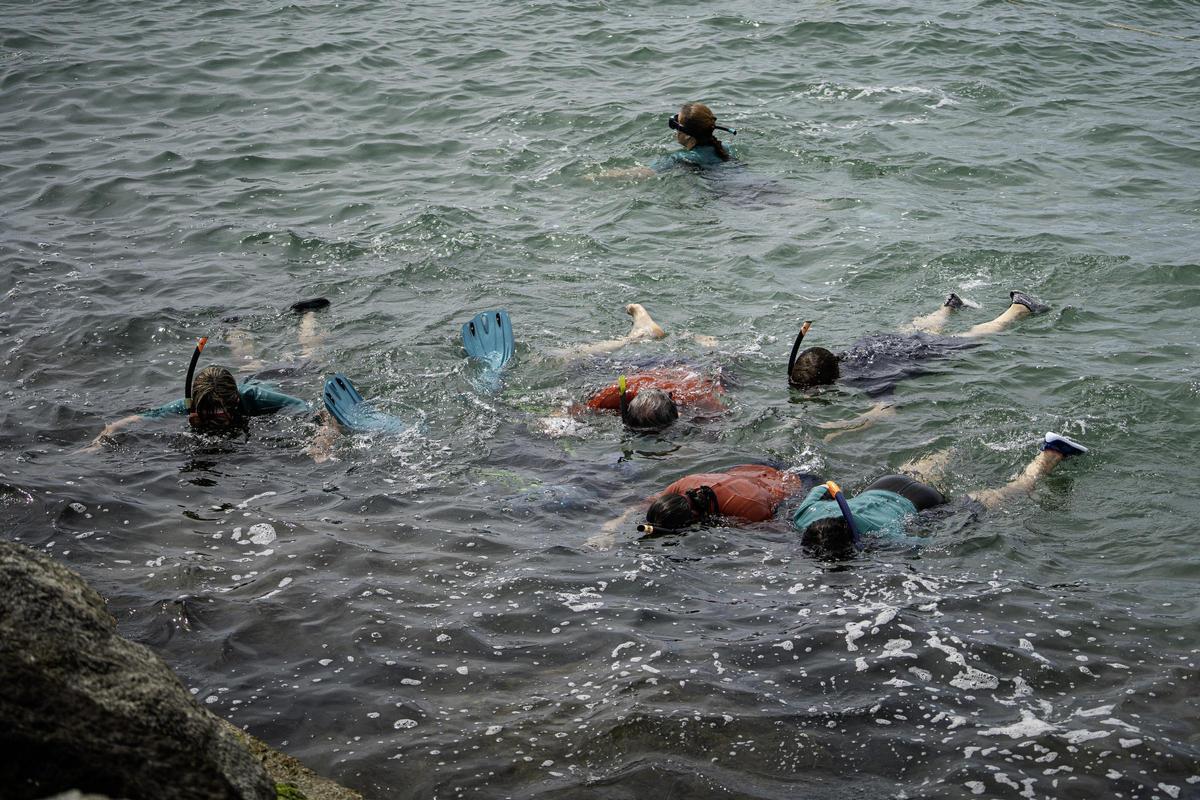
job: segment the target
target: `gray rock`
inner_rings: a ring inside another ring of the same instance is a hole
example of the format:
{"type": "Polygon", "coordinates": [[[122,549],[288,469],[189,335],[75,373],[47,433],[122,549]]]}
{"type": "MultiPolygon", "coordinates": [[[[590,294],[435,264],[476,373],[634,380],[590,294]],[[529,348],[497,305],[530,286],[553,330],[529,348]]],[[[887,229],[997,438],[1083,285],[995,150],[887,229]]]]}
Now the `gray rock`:
{"type": "Polygon", "coordinates": [[[167,665],[145,647],[120,638],[102,598],[77,575],[48,558],[25,547],[0,540],[0,786],[6,799],[41,798],[73,789],[133,800],[171,798],[273,800],[276,788],[260,763],[221,722],[196,704],[167,665]]]}

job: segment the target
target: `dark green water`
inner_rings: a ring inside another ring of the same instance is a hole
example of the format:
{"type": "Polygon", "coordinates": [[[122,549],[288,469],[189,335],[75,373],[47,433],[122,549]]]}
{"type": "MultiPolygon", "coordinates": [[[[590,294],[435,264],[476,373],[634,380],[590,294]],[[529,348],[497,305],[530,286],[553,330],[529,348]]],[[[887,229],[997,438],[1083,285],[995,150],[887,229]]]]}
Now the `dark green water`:
{"type": "Polygon", "coordinates": [[[0,512],[4,535],[50,552],[103,591],[125,635],[155,647],[209,708],[371,797],[1198,797],[1197,629],[1200,267],[1200,16],[1194,3],[944,3],[935,8],[880,4],[491,3],[211,5],[133,2],[6,4],[0,24],[0,374],[4,387],[0,512]],[[914,456],[954,448],[947,493],[1003,482],[1029,458],[1043,430],[1060,430],[1092,446],[1021,502],[976,521],[940,522],[921,551],[879,549],[836,571],[803,557],[787,522],[699,531],[684,538],[583,549],[605,519],[684,473],[769,458],[827,474],[853,490],[914,456]],[[323,375],[337,368],[422,430],[398,439],[347,438],[321,466],[304,456],[307,420],[259,420],[249,441],[206,441],[167,421],[139,426],[96,455],[75,454],[109,419],[177,397],[195,337],[211,335],[210,361],[230,363],[227,335],[247,331],[283,389],[316,400],[323,375]],[[799,320],[815,319],[811,341],[836,348],[930,310],[951,290],[970,300],[952,331],[998,314],[1012,288],[1026,288],[1054,307],[900,388],[896,418],[825,443],[819,424],[866,410],[868,400],[845,390],[807,401],[786,391],[782,367],[799,320]],[[660,438],[631,436],[612,418],[589,418],[575,436],[547,437],[528,411],[564,406],[637,360],[670,356],[721,368],[736,381],[727,416],[683,422],[660,438]],[[664,117],[697,98],[735,129],[738,166],[634,181],[594,180],[601,171],[648,162],[673,148],[664,117]],[[519,355],[498,398],[477,393],[456,332],[475,311],[499,305],[513,313],[519,355]],[[564,367],[554,350],[624,333],[630,301],[641,301],[669,331],[715,335],[715,350],[676,335],[607,361],[564,367]],[[334,302],[318,321],[325,345],[301,359],[288,303],[318,294],[334,302]],[[276,540],[247,545],[251,527],[264,522],[276,540]]]}

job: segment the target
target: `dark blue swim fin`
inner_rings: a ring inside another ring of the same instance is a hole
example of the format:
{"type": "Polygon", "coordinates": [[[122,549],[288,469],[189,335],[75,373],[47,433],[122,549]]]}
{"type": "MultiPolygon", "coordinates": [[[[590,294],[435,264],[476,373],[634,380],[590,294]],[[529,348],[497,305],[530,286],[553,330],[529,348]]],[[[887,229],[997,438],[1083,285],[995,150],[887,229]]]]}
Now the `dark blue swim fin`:
{"type": "Polygon", "coordinates": [[[492,369],[498,371],[511,359],[514,353],[514,338],[510,318],[506,310],[483,311],[462,327],[463,346],[469,357],[483,362],[492,369]]]}
{"type": "Polygon", "coordinates": [[[410,426],[399,418],[380,412],[364,400],[348,377],[337,372],[325,382],[323,396],[325,407],[343,429],[357,433],[379,432],[396,434],[407,430],[410,426]]]}

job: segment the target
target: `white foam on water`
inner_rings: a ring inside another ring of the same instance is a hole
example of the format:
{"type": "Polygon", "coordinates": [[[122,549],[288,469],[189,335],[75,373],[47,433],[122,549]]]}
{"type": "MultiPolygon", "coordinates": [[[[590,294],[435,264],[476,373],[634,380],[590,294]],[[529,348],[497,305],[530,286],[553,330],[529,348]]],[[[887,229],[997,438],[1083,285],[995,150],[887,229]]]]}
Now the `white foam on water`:
{"type": "Polygon", "coordinates": [[[1104,738],[1110,735],[1112,731],[1103,730],[1099,731],[1092,731],[1080,729],[1061,734],[1059,735],[1070,744],[1075,745],[1088,741],[1104,738]]]}
{"type": "Polygon", "coordinates": [[[274,491],[268,491],[253,496],[238,504],[237,509],[246,509],[250,504],[259,499],[271,496],[274,496],[278,493],[274,491]]]}
{"type": "Polygon", "coordinates": [[[983,736],[1007,736],[1014,739],[1034,738],[1045,733],[1056,731],[1058,726],[1036,718],[1031,711],[1022,708],[1020,712],[1021,720],[1010,725],[983,730],[978,733],[983,736]]]}
{"type": "Polygon", "coordinates": [[[409,718],[405,718],[394,721],[393,728],[399,730],[402,729],[410,729],[415,727],[418,725],[417,721],[409,718]]]}
{"type": "Polygon", "coordinates": [[[250,542],[256,545],[263,546],[275,541],[277,537],[274,527],[268,523],[258,523],[250,527],[248,534],[250,542]]]}
{"type": "Polygon", "coordinates": [[[906,650],[912,646],[912,642],[907,639],[893,639],[884,644],[884,649],[879,656],[881,658],[889,658],[902,657],[915,659],[919,657],[914,653],[906,650]]]}
{"type": "Polygon", "coordinates": [[[1114,708],[1114,705],[1106,705],[1084,710],[1078,710],[1075,712],[1075,716],[1088,718],[1093,717],[1107,715],[1111,714],[1114,708]]]}
{"type": "Polygon", "coordinates": [[[485,736],[494,736],[502,732],[504,726],[498,725],[492,725],[487,728],[485,732],[485,736]]]}

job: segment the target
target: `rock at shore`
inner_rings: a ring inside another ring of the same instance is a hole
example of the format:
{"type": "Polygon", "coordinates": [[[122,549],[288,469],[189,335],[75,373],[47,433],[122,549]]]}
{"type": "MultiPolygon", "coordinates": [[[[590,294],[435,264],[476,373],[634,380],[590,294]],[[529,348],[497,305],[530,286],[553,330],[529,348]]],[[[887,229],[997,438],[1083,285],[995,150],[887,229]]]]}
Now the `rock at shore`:
{"type": "Polygon", "coordinates": [[[77,575],[47,557],[22,546],[0,540],[0,785],[6,798],[41,798],[74,789],[133,800],[164,798],[274,800],[277,785],[260,762],[227,726],[195,703],[168,666],[146,647],[121,639],[101,597],[77,575]]]}

